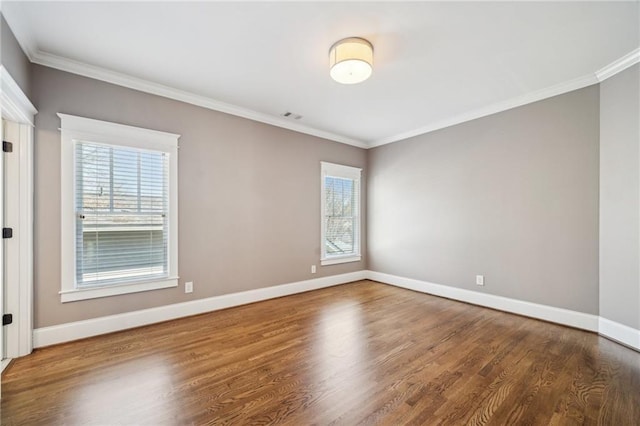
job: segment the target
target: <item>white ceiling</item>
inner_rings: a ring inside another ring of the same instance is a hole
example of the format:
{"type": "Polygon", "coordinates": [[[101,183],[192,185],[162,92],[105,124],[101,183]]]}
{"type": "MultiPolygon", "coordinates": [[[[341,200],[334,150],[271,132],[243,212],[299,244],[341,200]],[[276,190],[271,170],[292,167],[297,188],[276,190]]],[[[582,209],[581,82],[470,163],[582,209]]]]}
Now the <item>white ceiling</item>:
{"type": "Polygon", "coordinates": [[[1,11],[32,61],[102,77],[134,87],[144,85],[143,80],[157,84],[147,87],[188,101],[191,93],[195,103],[361,146],[375,146],[596,82],[595,72],[639,48],[639,2],[389,2],[331,2],[305,3],[284,2],[232,3],[210,2],[4,2],[1,11]],[[370,80],[358,85],[341,85],[331,80],[328,71],[328,50],[335,41],[350,36],[364,37],[374,44],[374,72],[370,80]],[[304,116],[294,123],[279,116],[287,110],[304,116]]]}

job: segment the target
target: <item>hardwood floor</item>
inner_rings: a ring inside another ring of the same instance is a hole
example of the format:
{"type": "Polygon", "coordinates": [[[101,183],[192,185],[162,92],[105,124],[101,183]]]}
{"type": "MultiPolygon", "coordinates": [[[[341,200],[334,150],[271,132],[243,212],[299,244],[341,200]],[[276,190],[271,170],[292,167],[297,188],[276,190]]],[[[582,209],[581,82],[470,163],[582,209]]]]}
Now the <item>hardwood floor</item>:
{"type": "Polygon", "coordinates": [[[2,376],[2,425],[40,425],[141,424],[158,425],[259,424],[385,424],[468,425],[491,424],[598,424],[619,426],[640,424],[640,354],[590,333],[371,282],[363,281],[36,350],[32,355],[15,360],[2,376]]]}

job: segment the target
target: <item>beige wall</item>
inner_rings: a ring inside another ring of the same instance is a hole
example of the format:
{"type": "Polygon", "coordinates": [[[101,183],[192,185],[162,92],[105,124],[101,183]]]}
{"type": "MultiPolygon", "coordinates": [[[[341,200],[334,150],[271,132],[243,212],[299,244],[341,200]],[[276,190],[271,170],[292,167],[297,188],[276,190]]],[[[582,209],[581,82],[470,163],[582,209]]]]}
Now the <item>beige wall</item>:
{"type": "Polygon", "coordinates": [[[600,143],[600,316],[640,330],[640,119],[640,65],[636,65],[600,83],[600,114],[601,118],[600,143]]]}
{"type": "Polygon", "coordinates": [[[597,85],[406,140],[369,150],[369,196],[368,213],[369,269],[376,271],[593,314],[598,314],[598,172],[599,94],[597,85]],[[485,276],[485,287],[475,286],[476,274],[485,276]]]}
{"type": "MultiPolygon", "coordinates": [[[[35,328],[191,300],[365,269],[365,262],[320,267],[320,160],[365,168],[366,163],[365,150],[236,117],[33,64],[32,84],[33,101],[39,111],[36,120],[35,143],[35,328]],[[58,112],[181,134],[179,156],[179,261],[180,287],[127,295],[61,304],[59,294],[60,282],[60,140],[58,112]],[[185,294],[183,288],[184,281],[194,281],[194,294],[185,294]],[[318,273],[313,275],[309,272],[312,264],[318,265],[318,273]]],[[[366,239],[362,249],[366,254],[366,239]]]]}
{"type": "Polygon", "coordinates": [[[30,75],[30,70],[31,64],[19,45],[14,35],[2,14],[0,14],[0,61],[28,98],[31,98],[30,75]]]}

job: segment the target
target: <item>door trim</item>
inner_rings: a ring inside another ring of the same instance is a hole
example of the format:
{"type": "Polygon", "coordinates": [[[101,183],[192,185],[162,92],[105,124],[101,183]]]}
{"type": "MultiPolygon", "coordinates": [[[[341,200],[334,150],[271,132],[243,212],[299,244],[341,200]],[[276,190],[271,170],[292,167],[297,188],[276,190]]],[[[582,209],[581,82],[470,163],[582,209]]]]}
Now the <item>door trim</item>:
{"type": "MultiPolygon", "coordinates": [[[[5,350],[7,359],[29,354],[32,350],[33,338],[33,190],[34,186],[33,173],[33,164],[34,116],[38,112],[4,66],[0,66],[0,109],[2,118],[19,124],[19,143],[14,144],[14,152],[8,155],[17,155],[18,167],[17,176],[11,177],[17,184],[13,187],[17,193],[13,197],[18,200],[18,221],[14,225],[18,231],[14,236],[17,240],[19,261],[18,272],[19,278],[13,282],[5,282],[5,291],[7,295],[5,302],[7,308],[14,316],[15,330],[4,330],[7,337],[5,350]]],[[[10,194],[3,194],[6,198],[10,194]]]]}
{"type": "Polygon", "coordinates": [[[36,109],[18,85],[4,66],[0,65],[0,82],[2,89],[0,92],[0,101],[2,118],[22,124],[27,124],[34,127],[34,118],[37,113],[36,109]]]}

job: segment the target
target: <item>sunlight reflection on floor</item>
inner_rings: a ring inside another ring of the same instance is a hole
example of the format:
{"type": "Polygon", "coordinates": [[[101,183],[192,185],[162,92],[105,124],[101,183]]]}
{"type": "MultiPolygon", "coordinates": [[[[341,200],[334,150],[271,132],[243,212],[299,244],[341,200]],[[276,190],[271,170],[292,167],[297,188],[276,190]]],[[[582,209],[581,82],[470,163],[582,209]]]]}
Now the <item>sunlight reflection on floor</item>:
{"type": "Polygon", "coordinates": [[[98,377],[94,375],[88,376],[88,380],[82,388],[72,393],[74,397],[72,414],[75,424],[95,424],[96,419],[112,418],[114,424],[120,424],[124,421],[128,423],[134,422],[139,423],[169,424],[174,422],[178,415],[174,405],[169,397],[172,388],[171,371],[171,366],[162,356],[149,356],[120,363],[103,368],[98,377]],[[122,407],[127,407],[127,412],[123,412],[122,407]]]}
{"type": "Polygon", "coordinates": [[[323,398],[323,406],[327,413],[336,413],[338,407],[353,403],[354,399],[366,399],[373,387],[369,375],[362,371],[368,363],[369,357],[367,346],[367,338],[360,305],[356,303],[345,302],[330,306],[323,311],[320,319],[316,353],[320,361],[315,372],[317,382],[322,383],[324,388],[331,390],[326,398],[323,398]]]}

